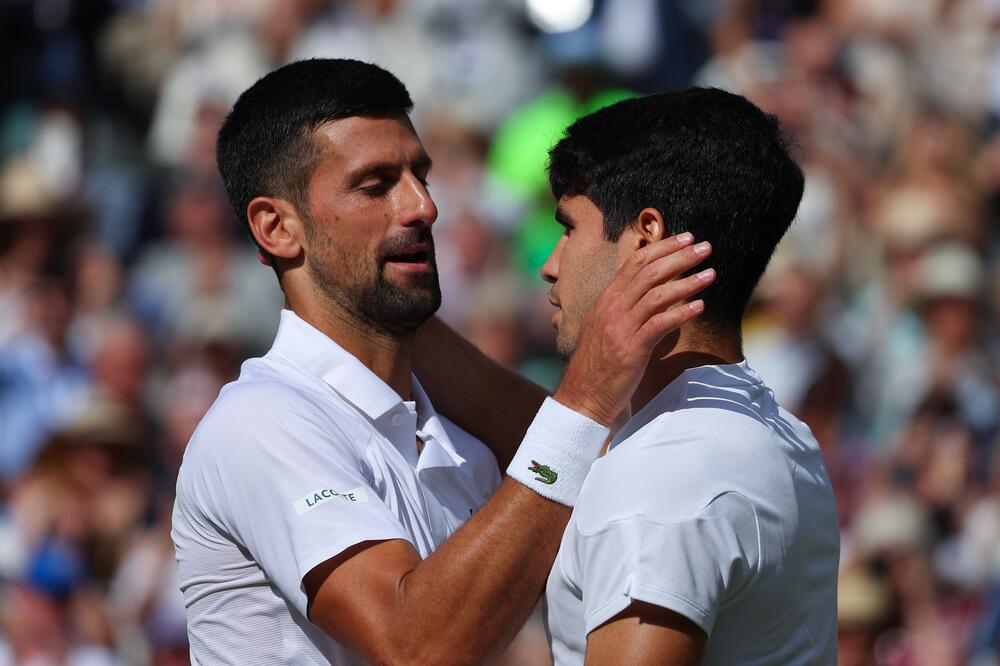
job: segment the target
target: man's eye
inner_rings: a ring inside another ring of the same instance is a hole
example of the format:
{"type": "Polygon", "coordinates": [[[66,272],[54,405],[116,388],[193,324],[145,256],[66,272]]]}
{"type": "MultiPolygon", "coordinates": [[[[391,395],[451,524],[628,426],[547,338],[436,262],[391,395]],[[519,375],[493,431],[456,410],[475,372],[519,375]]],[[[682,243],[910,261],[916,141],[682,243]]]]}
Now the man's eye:
{"type": "Polygon", "coordinates": [[[387,181],[380,181],[371,185],[361,187],[360,189],[367,194],[371,196],[380,196],[386,194],[393,185],[387,181]]]}

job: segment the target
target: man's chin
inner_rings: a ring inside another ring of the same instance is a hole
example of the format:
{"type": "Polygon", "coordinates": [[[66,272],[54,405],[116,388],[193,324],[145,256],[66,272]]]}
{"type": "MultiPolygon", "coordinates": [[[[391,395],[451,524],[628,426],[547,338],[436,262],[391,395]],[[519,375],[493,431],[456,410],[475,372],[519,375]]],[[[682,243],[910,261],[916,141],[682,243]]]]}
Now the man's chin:
{"type": "Polygon", "coordinates": [[[368,322],[376,329],[392,335],[407,335],[413,332],[435,313],[441,304],[441,293],[436,273],[430,273],[418,278],[401,279],[390,270],[384,270],[375,284],[353,291],[350,295],[351,300],[363,319],[368,322]]]}
{"type": "Polygon", "coordinates": [[[564,335],[561,329],[557,333],[555,345],[557,354],[565,361],[569,361],[576,349],[578,339],[574,336],[564,335]]]}

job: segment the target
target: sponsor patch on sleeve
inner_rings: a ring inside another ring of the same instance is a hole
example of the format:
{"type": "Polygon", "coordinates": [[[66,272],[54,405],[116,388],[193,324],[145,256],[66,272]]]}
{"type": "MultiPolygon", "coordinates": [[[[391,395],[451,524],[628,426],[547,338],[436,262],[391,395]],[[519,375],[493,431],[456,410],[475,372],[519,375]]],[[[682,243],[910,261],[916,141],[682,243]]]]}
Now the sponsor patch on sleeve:
{"type": "Polygon", "coordinates": [[[347,491],[338,491],[328,488],[317,489],[296,501],[292,504],[300,516],[328,502],[337,501],[352,503],[365,503],[369,501],[365,486],[361,486],[347,491]]]}

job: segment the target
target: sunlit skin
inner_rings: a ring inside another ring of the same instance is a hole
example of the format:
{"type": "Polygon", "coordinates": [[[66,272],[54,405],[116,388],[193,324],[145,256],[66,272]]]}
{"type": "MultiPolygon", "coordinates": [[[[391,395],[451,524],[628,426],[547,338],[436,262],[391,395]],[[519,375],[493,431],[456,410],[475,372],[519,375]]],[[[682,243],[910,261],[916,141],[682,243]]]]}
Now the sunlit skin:
{"type": "Polygon", "coordinates": [[[249,204],[248,215],[257,240],[277,261],[286,297],[286,306],[355,355],[401,395],[409,399],[412,329],[437,309],[440,299],[430,231],[438,212],[426,185],[431,162],[407,117],[381,118],[351,117],[326,123],[312,133],[318,155],[306,189],[307,210],[298,210],[290,200],[273,197],[257,197],[249,204]],[[373,312],[381,312],[382,323],[373,312]]]}
{"type": "MultiPolygon", "coordinates": [[[[603,232],[604,216],[600,209],[587,197],[580,195],[560,197],[555,218],[566,230],[541,269],[542,277],[552,285],[548,298],[557,309],[552,321],[557,330],[556,349],[565,359],[572,355],[578,344],[583,320],[620,267],[638,250],[667,237],[666,223],[661,212],[653,208],[644,208],[615,242],[608,241],[603,232]]],[[[737,363],[743,358],[738,332],[731,335],[718,335],[699,332],[697,321],[666,336],[656,347],[641,381],[630,401],[630,413],[635,413],[663,388],[687,368],[699,365],[737,363]]],[[[712,249],[708,243],[698,243],[690,249],[706,260],[712,249]]],[[[706,269],[696,274],[706,280],[715,280],[715,269],[706,269]]]]}
{"type": "MultiPolygon", "coordinates": [[[[324,155],[313,172],[308,191],[310,213],[314,220],[321,222],[315,231],[337,236],[336,248],[342,258],[361,255],[367,263],[374,264],[384,243],[394,236],[407,235],[404,230],[419,231],[432,225],[437,217],[437,209],[428,191],[427,180],[431,162],[408,119],[374,119],[354,117],[325,124],[313,135],[324,155]]],[[[387,278],[399,286],[422,287],[425,282],[415,279],[415,274],[432,270],[430,262],[390,262],[385,268],[387,278]]],[[[335,280],[337,270],[326,264],[320,264],[335,280]]]]}
{"type": "Polygon", "coordinates": [[[608,241],[603,232],[603,214],[591,200],[583,196],[564,196],[558,202],[555,218],[564,228],[564,233],[543,266],[541,272],[544,279],[553,284],[548,299],[558,309],[553,318],[553,325],[557,328],[556,349],[561,356],[568,358],[576,347],[583,319],[626,258],[631,244],[626,241],[621,243],[608,241]]]}

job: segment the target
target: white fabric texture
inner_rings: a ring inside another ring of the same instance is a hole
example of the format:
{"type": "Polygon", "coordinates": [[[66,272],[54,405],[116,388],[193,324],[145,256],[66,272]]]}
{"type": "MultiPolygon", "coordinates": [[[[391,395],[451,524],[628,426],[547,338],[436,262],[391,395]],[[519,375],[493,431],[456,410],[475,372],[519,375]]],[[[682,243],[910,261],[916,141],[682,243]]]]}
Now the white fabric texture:
{"type": "Polygon", "coordinates": [[[574,506],[591,464],[596,459],[611,430],[551,398],[546,398],[528,429],[520,446],[507,469],[507,475],[545,497],[568,506],[574,506]],[[541,475],[537,469],[542,464],[546,470],[541,475]],[[551,470],[555,476],[547,476],[551,470]]]}
{"type": "Polygon", "coordinates": [[[839,524],[830,483],[818,445],[806,426],[774,403],[773,394],[745,363],[688,369],[637,413],[614,438],[608,454],[594,464],[579,497],[547,584],[546,620],[556,664],[583,664],[588,634],[636,601],[656,604],[689,618],[709,637],[702,664],[836,664],[836,591],[839,554],[839,524]]]}
{"type": "Polygon", "coordinates": [[[357,359],[288,310],[283,312],[275,344],[266,356],[245,362],[238,380],[225,387],[189,442],[179,476],[172,530],[187,613],[192,664],[354,664],[361,660],[308,621],[302,579],[312,568],[353,545],[371,540],[404,539],[425,558],[485,501],[500,482],[499,469],[490,450],[436,413],[414,377],[414,410],[357,359]],[[425,443],[418,455],[416,435],[425,443]]]}

